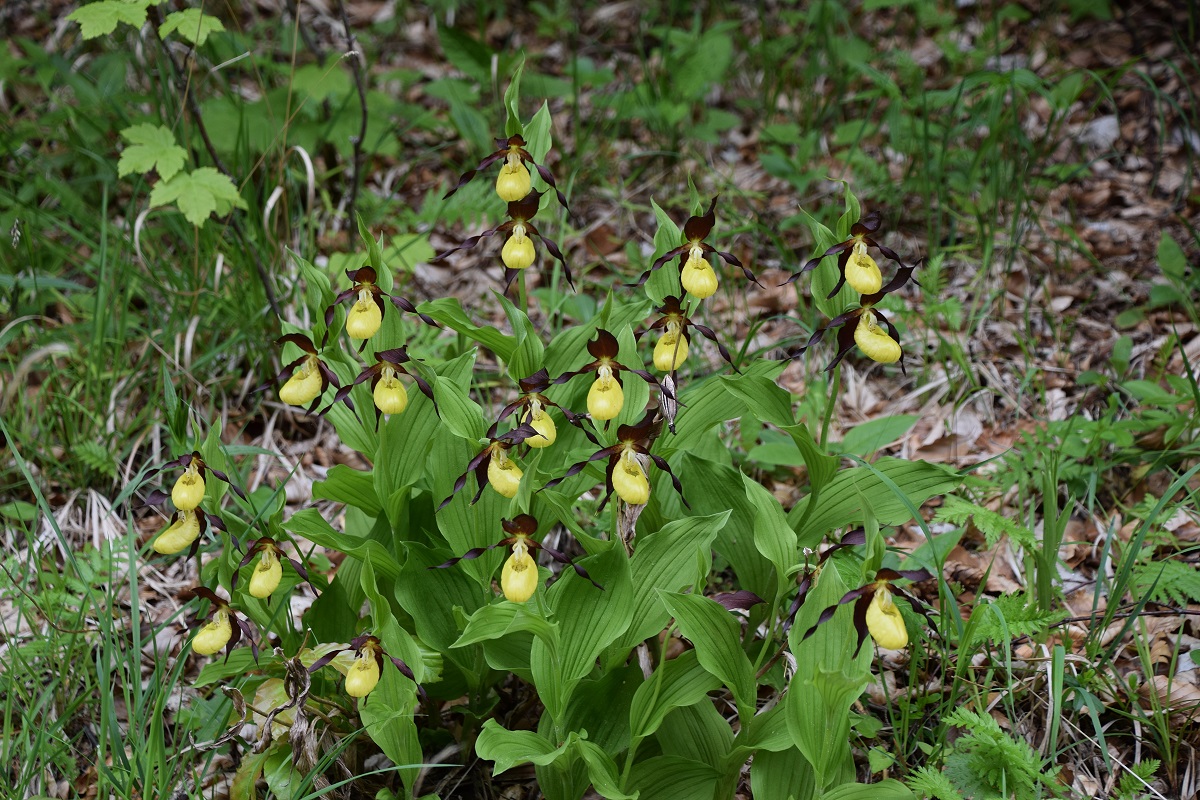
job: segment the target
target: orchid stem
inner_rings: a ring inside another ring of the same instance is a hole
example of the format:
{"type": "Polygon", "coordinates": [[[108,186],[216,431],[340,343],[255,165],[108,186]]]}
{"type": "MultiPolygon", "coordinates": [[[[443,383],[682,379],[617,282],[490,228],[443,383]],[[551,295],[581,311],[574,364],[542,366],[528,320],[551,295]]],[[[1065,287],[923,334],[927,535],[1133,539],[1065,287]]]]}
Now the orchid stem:
{"type": "Polygon", "coordinates": [[[820,440],[820,445],[823,450],[826,446],[831,420],[836,397],[840,388],[840,364],[835,367],[832,379],[830,385],[830,390],[826,406],[824,410],[820,440]]]}

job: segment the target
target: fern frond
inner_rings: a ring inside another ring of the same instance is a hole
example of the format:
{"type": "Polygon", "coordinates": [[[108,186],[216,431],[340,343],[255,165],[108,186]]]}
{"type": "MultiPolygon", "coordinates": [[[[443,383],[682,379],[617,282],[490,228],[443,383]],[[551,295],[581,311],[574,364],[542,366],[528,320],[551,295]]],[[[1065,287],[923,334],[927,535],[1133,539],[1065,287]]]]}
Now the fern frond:
{"type": "Polygon", "coordinates": [[[89,440],[76,443],[71,450],[73,456],[92,470],[107,477],[115,478],[117,474],[116,469],[111,452],[101,443],[89,440]]]}
{"type": "Polygon", "coordinates": [[[1002,536],[1007,536],[1016,543],[1028,550],[1036,549],[1037,543],[1033,532],[998,513],[955,496],[951,495],[945,498],[944,504],[938,511],[934,519],[957,525],[964,525],[969,519],[983,533],[988,547],[994,547],[1002,536]]]}
{"type": "Polygon", "coordinates": [[[1149,796],[1147,789],[1150,782],[1158,771],[1161,765],[1160,759],[1147,759],[1130,767],[1130,772],[1123,775],[1116,788],[1115,793],[1117,800],[1140,800],[1149,796]]]}
{"type": "Polygon", "coordinates": [[[1200,570],[1196,565],[1176,560],[1167,560],[1138,563],[1134,566],[1131,577],[1133,588],[1139,598],[1149,593],[1149,599],[1158,603],[1181,606],[1200,601],[1200,570]]]}
{"type": "Polygon", "coordinates": [[[975,624],[967,647],[975,647],[985,642],[995,644],[1022,636],[1037,636],[1066,617],[1065,610],[1041,611],[1025,591],[1004,596],[977,606],[972,613],[972,620],[975,624]]]}

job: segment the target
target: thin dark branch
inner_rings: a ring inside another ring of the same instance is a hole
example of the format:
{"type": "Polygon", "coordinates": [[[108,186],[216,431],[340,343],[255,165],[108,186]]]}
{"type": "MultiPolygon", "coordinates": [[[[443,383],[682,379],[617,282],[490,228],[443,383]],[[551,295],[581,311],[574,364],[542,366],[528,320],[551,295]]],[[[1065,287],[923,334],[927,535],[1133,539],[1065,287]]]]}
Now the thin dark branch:
{"type": "Polygon", "coordinates": [[[363,158],[362,146],[367,134],[368,110],[364,77],[362,68],[365,60],[357,47],[357,41],[351,30],[343,0],[338,0],[338,7],[349,47],[348,55],[351,59],[351,64],[360,105],[361,121],[358,135],[352,138],[353,150],[353,168],[351,174],[350,196],[347,213],[352,225],[355,218],[357,197],[359,189],[363,158]]]}
{"type": "Polygon", "coordinates": [[[287,0],[288,8],[293,17],[300,36],[306,47],[316,58],[320,66],[324,66],[326,59],[326,54],[315,41],[311,36],[308,26],[304,24],[300,17],[299,7],[296,0],[287,0]]]}

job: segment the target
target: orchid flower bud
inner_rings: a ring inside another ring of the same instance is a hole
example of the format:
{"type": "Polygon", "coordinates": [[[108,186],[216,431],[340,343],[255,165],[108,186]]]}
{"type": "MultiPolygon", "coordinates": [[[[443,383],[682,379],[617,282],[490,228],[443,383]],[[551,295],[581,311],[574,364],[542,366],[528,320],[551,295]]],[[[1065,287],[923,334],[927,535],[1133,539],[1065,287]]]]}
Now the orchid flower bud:
{"type": "Polygon", "coordinates": [[[270,596],[278,587],[282,576],[282,563],[273,547],[264,547],[260,552],[260,558],[251,577],[248,592],[255,598],[264,599],[270,596]]]}
{"type": "Polygon", "coordinates": [[[902,649],[908,644],[908,633],[903,617],[894,602],[890,591],[885,583],[879,583],[866,613],[866,622],[868,630],[875,642],[882,648],[895,650],[902,649]]]}
{"type": "Polygon", "coordinates": [[[879,292],[882,287],[882,275],[880,269],[875,261],[867,252],[867,245],[861,240],[855,243],[845,266],[845,275],[846,283],[857,292],[862,295],[870,295],[879,292]]]}
{"type": "Polygon", "coordinates": [[[358,299],[352,307],[347,317],[345,326],[348,336],[353,339],[364,340],[370,338],[380,329],[382,322],[382,312],[370,289],[364,288],[359,291],[358,299]]]}
{"type": "Polygon", "coordinates": [[[874,313],[868,308],[862,312],[854,332],[854,340],[863,353],[874,361],[882,363],[895,363],[901,358],[901,349],[899,343],[889,335],[887,331],[878,325],[874,313]]]}
{"type": "Polygon", "coordinates": [[[650,485],[647,476],[640,463],[632,451],[627,450],[621,456],[612,473],[612,486],[617,495],[629,505],[643,505],[647,503],[650,495],[650,485]]]}
{"type": "Polygon", "coordinates": [[[184,472],[177,480],[173,487],[171,495],[172,501],[179,511],[190,511],[198,507],[205,495],[205,480],[194,463],[189,463],[184,472]]]}
{"type": "Polygon", "coordinates": [[[495,490],[504,497],[510,498],[515,497],[518,491],[523,472],[507,455],[502,448],[495,448],[491,455],[487,471],[488,481],[495,490]]]}
{"type": "Polygon", "coordinates": [[[701,300],[710,297],[718,290],[718,278],[710,263],[704,256],[704,251],[699,247],[693,247],[681,273],[681,282],[683,289],[691,295],[701,300]]]}
{"type": "Polygon", "coordinates": [[[308,405],[321,394],[323,382],[316,356],[309,356],[301,364],[280,390],[279,395],[281,400],[288,405],[303,407],[308,405]]]}
{"type": "Polygon", "coordinates": [[[598,371],[598,376],[590,388],[587,399],[587,408],[593,419],[604,421],[610,420],[618,416],[624,404],[624,396],[622,387],[613,374],[612,368],[608,366],[599,366],[598,371]]]}
{"type": "Polygon", "coordinates": [[[381,413],[389,415],[402,413],[406,409],[408,402],[407,392],[403,384],[396,376],[395,370],[385,365],[382,369],[382,374],[373,391],[373,398],[375,406],[381,413]]]}
{"type": "Polygon", "coordinates": [[[501,587],[507,600],[516,603],[523,603],[529,600],[537,589],[539,575],[536,563],[528,552],[528,547],[523,540],[518,540],[513,547],[513,553],[506,561],[502,570],[501,587]]]}
{"type": "Polygon", "coordinates": [[[155,539],[152,546],[158,554],[171,555],[180,552],[191,545],[200,534],[200,521],[198,513],[194,510],[188,510],[179,513],[174,522],[155,539]]]}
{"type": "Polygon", "coordinates": [[[346,674],[345,688],[348,695],[358,698],[364,697],[374,690],[380,680],[381,674],[380,667],[375,653],[365,648],[356,658],[346,674]]]}
{"type": "Polygon", "coordinates": [[[520,156],[514,153],[509,153],[505,163],[501,168],[496,183],[496,191],[500,198],[506,202],[512,202],[520,200],[527,196],[532,189],[530,173],[523,163],[520,156]]]}
{"type": "Polygon", "coordinates": [[[225,608],[218,608],[209,622],[202,626],[192,641],[192,650],[199,655],[212,655],[222,649],[229,641],[232,635],[232,627],[229,610],[225,608]]]}

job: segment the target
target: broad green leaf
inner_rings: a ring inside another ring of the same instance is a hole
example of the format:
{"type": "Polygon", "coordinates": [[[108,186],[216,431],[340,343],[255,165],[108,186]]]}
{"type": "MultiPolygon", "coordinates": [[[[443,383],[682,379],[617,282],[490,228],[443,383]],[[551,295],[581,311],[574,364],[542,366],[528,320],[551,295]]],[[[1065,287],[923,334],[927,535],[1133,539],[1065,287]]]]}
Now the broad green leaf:
{"type": "Polygon", "coordinates": [[[757,751],[776,752],[792,748],[794,744],[788,726],[787,716],[784,706],[780,703],[756,715],[742,724],[730,755],[739,765],[757,751]]]}
{"type": "Polygon", "coordinates": [[[722,375],[720,379],[729,393],[740,399],[757,418],[781,428],[786,428],[795,424],[791,395],[772,380],[763,375],[722,375]]]}
{"type": "Polygon", "coordinates": [[[491,69],[492,55],[489,49],[473,37],[461,30],[445,25],[438,25],[438,36],[446,58],[452,65],[483,85],[488,86],[491,82],[491,69]]]}
{"type": "Polygon", "coordinates": [[[505,729],[494,719],[488,719],[484,724],[475,743],[476,754],[483,759],[495,762],[493,775],[498,775],[521,763],[549,764],[567,751],[574,741],[573,735],[557,748],[542,736],[532,731],[510,731],[505,729]]]}
{"type": "Polygon", "coordinates": [[[839,786],[826,792],[822,796],[822,800],[915,800],[915,795],[908,787],[894,779],[886,779],[874,784],[851,784],[839,786]]]}
{"type": "Polygon", "coordinates": [[[615,646],[621,660],[630,648],[661,631],[671,617],[657,596],[656,589],[675,592],[696,587],[703,588],[703,582],[711,568],[711,549],[713,540],[729,520],[729,511],[705,517],[693,517],[672,521],[656,532],[639,538],[637,549],[631,560],[631,576],[634,600],[628,629],[615,646]]]}
{"type": "Polygon", "coordinates": [[[856,426],[847,431],[839,445],[842,452],[851,453],[866,457],[906,435],[920,418],[918,415],[896,415],[875,419],[856,426]]]}
{"type": "MultiPolygon", "coordinates": [[[[675,258],[651,275],[645,286],[646,295],[656,304],[660,304],[666,296],[682,297],[683,292],[680,283],[680,273],[675,258]]],[[[655,251],[653,255],[655,259],[683,244],[683,236],[679,227],[671,218],[652,198],[651,203],[658,225],[654,238],[655,251]]]]}
{"type": "Polygon", "coordinates": [[[701,596],[670,593],[659,590],[659,595],[676,620],[682,635],[693,643],[700,663],[733,692],[740,713],[752,712],[754,705],[754,692],[755,682],[753,669],[741,645],[739,624],[732,614],[715,601],[701,596]]]}
{"type": "Polygon", "coordinates": [[[788,726],[797,747],[813,767],[815,784],[820,790],[836,783],[849,763],[852,775],[853,765],[849,742],[849,714],[852,704],[857,700],[866,684],[866,680],[851,681],[841,676],[827,676],[819,685],[798,676],[793,679],[785,698],[788,726]]]}
{"type": "MultiPolygon", "coordinates": [[[[815,547],[826,534],[839,528],[862,523],[865,518],[864,503],[869,503],[871,513],[881,526],[895,526],[911,520],[911,514],[905,504],[868,467],[855,467],[840,472],[823,490],[811,514],[805,514],[812,497],[804,498],[788,514],[789,523],[795,525],[804,519],[804,526],[797,531],[799,546],[815,547]]],[[[950,468],[925,462],[881,457],[874,467],[894,482],[917,508],[931,497],[950,491],[961,483],[961,478],[950,468]]]]}
{"type": "Polygon", "coordinates": [[[493,327],[475,325],[466,314],[456,298],[441,298],[418,305],[419,310],[444,325],[472,339],[490,350],[505,362],[510,360],[517,344],[516,338],[502,333],[493,327]]]}
{"type": "Polygon", "coordinates": [[[658,731],[655,737],[664,755],[672,755],[722,766],[732,746],[734,736],[729,723],[709,699],[695,704],[678,708],[670,713],[658,731]]]}
{"type": "Polygon", "coordinates": [[[844,212],[839,218],[835,233],[839,240],[849,239],[851,227],[861,219],[861,206],[858,199],[851,190],[849,182],[842,180],[844,195],[844,212]]]}
{"type": "Polygon", "coordinates": [[[603,589],[599,589],[572,571],[566,569],[546,594],[546,600],[559,627],[560,639],[558,657],[552,661],[541,659],[546,653],[542,641],[535,642],[531,657],[531,665],[538,688],[548,709],[556,702],[558,713],[552,713],[555,719],[560,719],[572,686],[591,672],[600,653],[626,630],[630,622],[630,613],[633,603],[628,559],[622,550],[616,548],[583,560],[581,564],[603,589]],[[557,698],[542,693],[543,685],[558,686],[561,693],[557,698]]]}
{"type": "Polygon", "coordinates": [[[67,19],[76,22],[80,25],[82,35],[85,40],[94,38],[111,33],[120,22],[139,28],[146,22],[148,2],[142,3],[132,3],[121,0],[102,0],[81,6],[68,15],[67,19]]]}
{"type": "Polygon", "coordinates": [[[211,33],[224,32],[225,28],[219,18],[206,14],[199,8],[190,8],[168,14],[159,28],[159,35],[161,39],[165,39],[170,33],[177,31],[180,36],[198,47],[203,45],[211,33]]]}
{"type": "Polygon", "coordinates": [[[637,664],[626,664],[605,672],[595,679],[585,678],[573,690],[562,721],[562,729],[586,732],[587,740],[600,746],[609,753],[620,753],[630,745],[630,709],[635,693],[645,682],[641,669],[637,664]]]}
{"type": "Polygon", "coordinates": [[[722,775],[714,765],[676,756],[658,756],[636,763],[632,772],[630,785],[639,792],[639,800],[679,800],[683,798],[711,798],[717,781],[722,775]]]}
{"type": "Polygon", "coordinates": [[[456,435],[471,442],[477,442],[484,439],[488,427],[483,416],[482,408],[452,381],[439,377],[433,383],[434,396],[442,421],[448,429],[456,435]]]}
{"type": "Polygon", "coordinates": [[[461,636],[450,647],[461,647],[480,642],[498,639],[516,632],[530,632],[537,636],[552,656],[558,652],[558,623],[548,621],[529,609],[526,605],[502,601],[478,609],[471,617],[461,636]]]}
{"type": "Polygon", "coordinates": [[[577,738],[575,745],[578,754],[587,765],[588,774],[594,788],[605,800],[637,800],[639,793],[628,794],[621,791],[617,767],[611,756],[593,742],[577,738]]]}
{"type": "Polygon", "coordinates": [[[641,739],[654,733],[673,709],[699,703],[709,692],[720,688],[721,681],[700,664],[695,650],[688,650],[677,658],[665,662],[636,690],[630,710],[631,736],[641,739]]]}
{"type": "Polygon", "coordinates": [[[184,165],[188,152],[177,144],[174,133],[167,127],[159,125],[140,124],[123,129],[120,135],[130,143],[122,152],[118,165],[118,176],[123,177],[132,173],[146,174],[155,168],[162,180],[169,181],[184,165]]]}
{"type": "Polygon", "coordinates": [[[1187,265],[1187,259],[1181,246],[1167,232],[1163,230],[1157,250],[1157,261],[1164,275],[1177,281],[1183,279],[1187,265]]]}
{"type": "Polygon", "coordinates": [[[443,569],[434,568],[446,560],[439,553],[417,543],[408,543],[408,557],[402,569],[401,577],[396,581],[395,593],[400,605],[413,619],[417,635],[425,642],[443,652],[451,646],[460,635],[454,609],[458,608],[468,615],[480,608],[487,600],[476,581],[463,572],[452,567],[443,569]]]}
{"type": "Polygon", "coordinates": [[[787,518],[777,498],[755,480],[743,475],[742,477],[748,500],[755,511],[754,522],[754,543],[759,552],[775,567],[779,582],[786,583],[786,577],[796,565],[797,557],[797,538],[795,532],[787,522],[787,518]]]}
{"type": "Polygon", "coordinates": [[[519,112],[520,98],[520,83],[525,61],[523,54],[519,59],[503,98],[504,106],[506,110],[506,123],[505,132],[507,136],[519,135],[523,133],[523,128],[519,112]]]}
{"type": "Polygon", "coordinates": [[[307,793],[304,787],[305,777],[294,765],[292,754],[288,748],[277,748],[269,751],[269,755],[264,763],[263,776],[272,795],[280,800],[291,800],[302,797],[307,793]]]}
{"type": "Polygon", "coordinates": [[[337,464],[328,471],[325,480],[314,482],[312,490],[314,499],[324,499],[357,507],[369,516],[378,516],[383,510],[375,490],[373,472],[355,469],[343,464],[337,464]]]}
{"type": "Polygon", "coordinates": [[[225,215],[235,208],[246,209],[246,204],[230,178],[212,167],[201,167],[189,173],[178,173],[170,180],[157,183],[151,193],[148,204],[153,207],[166,205],[174,202],[190,223],[196,226],[202,225],[212,214],[225,215]]]}
{"type": "Polygon", "coordinates": [[[426,263],[433,259],[435,252],[429,241],[428,234],[414,233],[393,235],[382,250],[383,263],[386,265],[385,272],[396,269],[409,273],[413,272],[418,264],[426,263]]]}
{"type": "Polygon", "coordinates": [[[400,566],[384,545],[377,541],[354,536],[334,530],[315,507],[298,511],[282,523],[284,528],[305,538],[318,545],[342,552],[367,562],[371,562],[379,573],[390,579],[394,579],[400,576],[400,566]]]}
{"type": "MultiPolygon", "coordinates": [[[[536,163],[545,165],[545,159],[552,146],[552,140],[551,133],[552,121],[547,101],[542,104],[525,126],[524,135],[526,142],[526,148],[536,163]]],[[[534,188],[540,191],[544,191],[548,188],[534,169],[531,173],[534,188]]],[[[541,200],[543,205],[550,202],[552,198],[549,194],[541,200]]]]}
{"type": "Polygon", "coordinates": [[[750,769],[752,795],[756,797],[773,798],[780,800],[808,800],[813,797],[814,789],[813,773],[810,765],[799,750],[790,747],[778,752],[764,751],[756,754],[750,769]]]}

